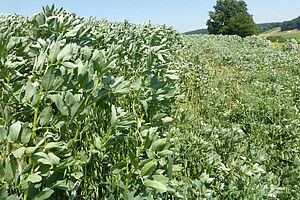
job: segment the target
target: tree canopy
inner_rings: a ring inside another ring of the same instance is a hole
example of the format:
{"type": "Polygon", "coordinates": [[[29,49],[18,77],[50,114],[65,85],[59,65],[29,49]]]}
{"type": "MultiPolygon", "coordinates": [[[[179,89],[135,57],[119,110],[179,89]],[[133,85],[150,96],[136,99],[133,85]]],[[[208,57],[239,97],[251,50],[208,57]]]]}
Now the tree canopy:
{"type": "Polygon", "coordinates": [[[240,35],[238,36],[245,37],[251,35],[257,34],[257,27],[253,20],[252,16],[248,13],[247,4],[242,0],[218,0],[214,7],[214,11],[209,12],[209,16],[210,18],[207,23],[209,34],[235,35],[240,35]]]}

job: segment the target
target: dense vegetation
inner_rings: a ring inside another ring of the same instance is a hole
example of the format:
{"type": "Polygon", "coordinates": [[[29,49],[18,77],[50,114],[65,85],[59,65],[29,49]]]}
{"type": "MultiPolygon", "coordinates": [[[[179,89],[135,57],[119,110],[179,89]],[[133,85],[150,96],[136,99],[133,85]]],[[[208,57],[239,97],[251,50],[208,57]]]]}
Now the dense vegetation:
{"type": "Polygon", "coordinates": [[[253,35],[257,33],[257,27],[254,22],[252,16],[248,12],[247,5],[245,1],[241,0],[218,0],[214,7],[214,11],[209,12],[209,19],[207,22],[207,27],[209,34],[235,35],[240,35],[238,36],[244,37],[253,35]]]}
{"type": "Polygon", "coordinates": [[[279,49],[273,48],[269,41],[258,37],[241,38],[237,36],[193,36],[183,37],[168,27],[148,24],[134,25],[127,22],[114,23],[103,20],[84,19],[60,9],[46,7],[42,12],[28,19],[20,16],[0,16],[0,199],[211,199],[299,199],[300,149],[300,47],[291,40],[279,49]]]}
{"type": "Polygon", "coordinates": [[[182,123],[182,133],[179,137],[180,155],[183,159],[185,169],[184,176],[187,199],[191,198],[190,193],[201,199],[298,199],[300,186],[299,180],[300,168],[299,156],[300,146],[300,87],[300,48],[294,40],[286,43],[279,49],[271,48],[272,44],[267,40],[256,37],[241,38],[236,36],[196,36],[185,38],[190,47],[184,51],[184,55],[190,62],[186,79],[188,101],[184,107],[189,109],[189,118],[186,123],[182,123]]]}

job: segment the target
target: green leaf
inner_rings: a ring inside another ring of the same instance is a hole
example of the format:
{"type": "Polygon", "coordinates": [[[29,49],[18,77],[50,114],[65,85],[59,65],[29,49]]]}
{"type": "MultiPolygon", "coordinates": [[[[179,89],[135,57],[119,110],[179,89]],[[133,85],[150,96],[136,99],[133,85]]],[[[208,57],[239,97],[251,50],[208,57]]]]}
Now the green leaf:
{"type": "Polygon", "coordinates": [[[29,125],[28,123],[25,123],[22,128],[21,137],[21,143],[24,144],[28,144],[28,143],[30,140],[32,132],[32,130],[29,125]]]}
{"type": "Polygon", "coordinates": [[[50,161],[53,162],[51,163],[56,165],[60,163],[60,158],[58,157],[54,154],[50,152],[49,154],[48,152],[48,156],[50,160],[50,161]]]}
{"type": "Polygon", "coordinates": [[[116,164],[112,167],[111,171],[112,169],[112,173],[117,174],[124,170],[125,170],[127,164],[125,163],[127,162],[121,162],[116,164]]]}
{"type": "Polygon", "coordinates": [[[40,175],[36,174],[32,174],[28,176],[27,181],[33,183],[37,183],[42,181],[42,177],[40,175]]]}
{"type": "Polygon", "coordinates": [[[39,162],[46,165],[52,165],[52,163],[49,157],[49,159],[40,158],[39,160],[38,158],[38,162],[39,162]]]}
{"type": "Polygon", "coordinates": [[[74,103],[71,107],[71,117],[75,117],[74,116],[79,114],[83,111],[84,107],[84,102],[82,101],[83,102],[78,102],[74,103]]]}
{"type": "Polygon", "coordinates": [[[164,139],[159,139],[152,143],[151,148],[152,150],[157,151],[161,151],[163,149],[165,145],[167,140],[165,139],[167,138],[162,138],[164,139]]]}
{"type": "Polygon", "coordinates": [[[4,127],[0,127],[0,143],[5,141],[7,136],[7,131],[4,127]]]}
{"type": "Polygon", "coordinates": [[[138,159],[135,154],[130,148],[129,150],[129,156],[131,164],[136,168],[138,168],[138,159]]]}
{"type": "MultiPolygon", "coordinates": [[[[4,180],[5,176],[5,170],[1,162],[0,165],[0,182],[4,180]]],[[[1,193],[0,195],[1,197],[1,193]]],[[[0,199],[1,199],[1,198],[0,197],[0,199]]]]}
{"type": "Polygon", "coordinates": [[[165,74],[165,78],[166,77],[171,80],[178,80],[179,78],[179,76],[175,74],[165,74]]]}
{"type": "Polygon", "coordinates": [[[182,170],[184,168],[182,166],[178,164],[179,165],[173,165],[173,172],[177,172],[182,170]]]}
{"type": "Polygon", "coordinates": [[[141,87],[141,78],[139,78],[131,84],[131,88],[134,90],[139,90],[141,87]]]}
{"type": "Polygon", "coordinates": [[[54,70],[51,66],[44,75],[42,79],[42,83],[43,89],[47,90],[47,91],[52,89],[52,87],[54,84],[57,77],[55,77],[54,70]]]}
{"type": "Polygon", "coordinates": [[[165,124],[169,123],[173,121],[173,118],[171,117],[166,117],[162,118],[163,125],[164,124],[165,124]]]}
{"type": "Polygon", "coordinates": [[[37,93],[36,89],[33,85],[31,81],[29,81],[26,83],[25,92],[24,101],[27,102],[25,101],[30,101],[30,99],[35,95],[33,94],[37,93]]]}
{"type": "Polygon", "coordinates": [[[146,153],[149,159],[155,159],[156,157],[156,156],[155,152],[150,149],[148,149],[147,148],[146,153]]]}
{"type": "MultiPolygon", "coordinates": [[[[55,188],[60,189],[65,191],[70,189],[70,184],[67,184],[71,182],[70,181],[64,180],[57,180],[55,181],[51,184],[51,188],[53,189],[55,188]]],[[[73,178],[75,178],[78,176],[74,175],[77,176],[73,178]]],[[[73,176],[73,174],[70,175],[73,176]]],[[[79,174],[81,173],[80,171],[79,174]]]]}
{"type": "Polygon", "coordinates": [[[22,122],[18,121],[16,122],[10,126],[8,138],[9,141],[16,142],[18,140],[19,134],[21,130],[21,123],[22,122]]]}
{"type": "Polygon", "coordinates": [[[170,156],[168,156],[168,161],[167,170],[168,178],[171,179],[172,179],[173,169],[173,162],[174,162],[172,157],[170,156]]]}
{"type": "MultiPolygon", "coordinates": [[[[47,156],[45,153],[46,157],[40,158],[37,160],[38,162],[46,165],[51,165],[52,167],[52,163],[53,164],[48,156],[48,154],[47,156]]],[[[43,153],[41,152],[37,153],[35,155],[39,154],[40,155],[39,153],[43,153]]]]}
{"type": "Polygon", "coordinates": [[[215,178],[210,178],[208,174],[205,172],[201,174],[200,177],[199,176],[201,182],[206,183],[211,183],[214,179],[215,178]]]}
{"type": "Polygon", "coordinates": [[[53,95],[51,95],[49,96],[52,101],[53,101],[58,109],[62,114],[63,115],[68,115],[68,109],[65,105],[63,101],[63,97],[61,95],[57,94],[53,95]]]}
{"type": "Polygon", "coordinates": [[[146,180],[144,183],[146,186],[151,188],[159,192],[163,193],[168,191],[168,190],[165,184],[162,183],[158,181],[154,180],[146,180]]]}
{"type": "Polygon", "coordinates": [[[15,158],[17,158],[17,159],[22,157],[24,154],[26,148],[24,147],[22,147],[12,152],[15,158]]]}
{"type": "Polygon", "coordinates": [[[163,63],[165,63],[166,62],[162,55],[163,54],[158,54],[158,59],[163,63]]]}
{"type": "Polygon", "coordinates": [[[66,45],[62,50],[61,50],[57,56],[57,61],[62,61],[64,57],[68,56],[66,55],[71,55],[72,48],[71,44],[66,45]]]}
{"type": "Polygon", "coordinates": [[[7,199],[8,195],[7,190],[4,186],[1,186],[0,189],[0,199],[3,200],[7,199]]]}
{"type": "Polygon", "coordinates": [[[124,81],[121,83],[115,88],[114,93],[117,94],[125,94],[129,92],[130,91],[128,85],[129,87],[130,83],[129,81],[124,81]]]}
{"type": "Polygon", "coordinates": [[[56,44],[55,42],[49,52],[49,56],[50,60],[51,63],[55,63],[57,57],[59,52],[60,52],[60,46],[58,42],[56,42],[56,44]]]}
{"type": "Polygon", "coordinates": [[[159,182],[165,185],[169,182],[169,178],[161,175],[153,175],[152,177],[154,180],[159,182]]]}
{"type": "Polygon", "coordinates": [[[111,125],[114,125],[116,122],[117,118],[116,109],[114,105],[112,105],[111,108],[111,114],[112,112],[111,117],[111,125]]]}
{"type": "Polygon", "coordinates": [[[34,153],[37,148],[38,147],[27,147],[25,151],[25,154],[30,156],[34,153]]]}
{"type": "Polygon", "coordinates": [[[15,177],[16,173],[17,165],[16,159],[12,156],[10,156],[9,159],[6,159],[5,164],[5,180],[9,181],[7,182],[12,182],[15,177]]]}
{"type": "Polygon", "coordinates": [[[34,198],[34,200],[44,200],[49,199],[54,192],[55,191],[49,188],[45,188],[44,190],[37,194],[34,198]]]}
{"type": "Polygon", "coordinates": [[[36,58],[33,68],[33,70],[37,71],[41,71],[42,70],[45,63],[46,57],[47,59],[47,54],[44,52],[40,52],[39,56],[36,58]]]}
{"type": "Polygon", "coordinates": [[[7,48],[8,52],[10,50],[16,45],[20,42],[20,38],[18,37],[11,37],[9,40],[9,41],[6,48],[7,48]]]}
{"type": "Polygon", "coordinates": [[[50,142],[45,145],[45,150],[57,149],[61,149],[61,150],[65,148],[61,146],[63,145],[62,142],[50,142]]]}
{"type": "Polygon", "coordinates": [[[142,167],[141,172],[142,176],[146,176],[152,174],[152,172],[156,169],[157,163],[157,161],[155,160],[151,160],[142,167]]]}
{"type": "Polygon", "coordinates": [[[71,62],[62,62],[62,65],[66,67],[67,68],[71,69],[75,69],[78,68],[78,65],[75,64],[71,62]]]}
{"type": "Polygon", "coordinates": [[[79,31],[84,24],[80,24],[76,26],[71,30],[65,34],[66,39],[67,38],[76,36],[79,31]]]}
{"type": "Polygon", "coordinates": [[[88,71],[88,65],[84,65],[80,59],[77,63],[78,69],[78,76],[81,75],[85,75],[88,71]]]}
{"type": "Polygon", "coordinates": [[[91,60],[94,61],[98,59],[100,55],[100,51],[97,49],[96,48],[93,52],[93,54],[91,60]]]}
{"type": "Polygon", "coordinates": [[[76,100],[74,96],[71,92],[67,92],[65,96],[64,100],[67,106],[72,106],[75,102],[76,104],[76,100]]]}
{"type": "Polygon", "coordinates": [[[37,24],[40,26],[44,24],[45,22],[45,16],[42,14],[44,13],[40,13],[34,16],[34,20],[36,20],[37,24]]]}
{"type": "Polygon", "coordinates": [[[40,114],[40,118],[39,122],[41,126],[43,126],[49,123],[52,117],[52,107],[50,106],[46,107],[45,107],[40,114]]]}
{"type": "Polygon", "coordinates": [[[19,197],[16,195],[11,195],[7,197],[6,200],[19,200],[19,197]]]}
{"type": "Polygon", "coordinates": [[[171,155],[173,154],[173,151],[169,150],[161,150],[163,151],[159,151],[158,154],[158,155],[162,156],[171,155]]]}
{"type": "Polygon", "coordinates": [[[142,104],[143,108],[147,115],[148,111],[148,104],[146,100],[140,100],[140,101],[142,104]]]}
{"type": "Polygon", "coordinates": [[[128,81],[123,80],[125,79],[124,76],[120,76],[122,77],[117,77],[114,81],[113,85],[111,87],[113,88],[113,92],[116,94],[124,94],[129,92],[129,88],[130,82],[128,81]]]}
{"type": "Polygon", "coordinates": [[[71,174],[71,176],[78,180],[82,178],[83,177],[83,173],[79,172],[75,172],[71,174]]]}

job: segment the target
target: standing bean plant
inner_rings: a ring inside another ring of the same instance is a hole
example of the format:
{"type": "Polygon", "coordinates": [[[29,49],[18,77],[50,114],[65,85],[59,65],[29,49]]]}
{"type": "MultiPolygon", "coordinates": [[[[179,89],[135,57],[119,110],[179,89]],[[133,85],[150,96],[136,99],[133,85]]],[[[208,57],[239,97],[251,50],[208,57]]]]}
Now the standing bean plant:
{"type": "Polygon", "coordinates": [[[0,21],[0,169],[0,199],[115,199],[149,199],[166,198],[175,193],[172,187],[173,153],[170,149],[170,132],[176,113],[175,104],[181,97],[178,68],[174,63],[174,56],[182,43],[179,34],[170,28],[148,24],[142,25],[134,25],[127,22],[115,23],[91,18],[86,20],[63,10],[48,6],[40,13],[30,18],[25,18],[17,15],[1,16],[0,21]]]}

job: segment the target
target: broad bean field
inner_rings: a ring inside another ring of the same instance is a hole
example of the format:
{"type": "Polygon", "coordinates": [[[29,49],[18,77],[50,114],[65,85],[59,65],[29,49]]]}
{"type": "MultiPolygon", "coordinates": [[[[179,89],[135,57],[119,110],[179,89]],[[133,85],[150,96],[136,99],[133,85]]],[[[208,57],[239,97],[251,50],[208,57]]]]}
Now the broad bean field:
{"type": "Polygon", "coordinates": [[[93,18],[85,19],[61,9],[46,5],[41,12],[29,18],[16,15],[0,15],[0,199],[18,200],[71,199],[250,199],[300,199],[300,47],[295,40],[290,40],[279,46],[257,36],[242,38],[235,36],[184,36],[167,26],[149,24],[137,25],[126,22],[111,22],[93,18]]]}

